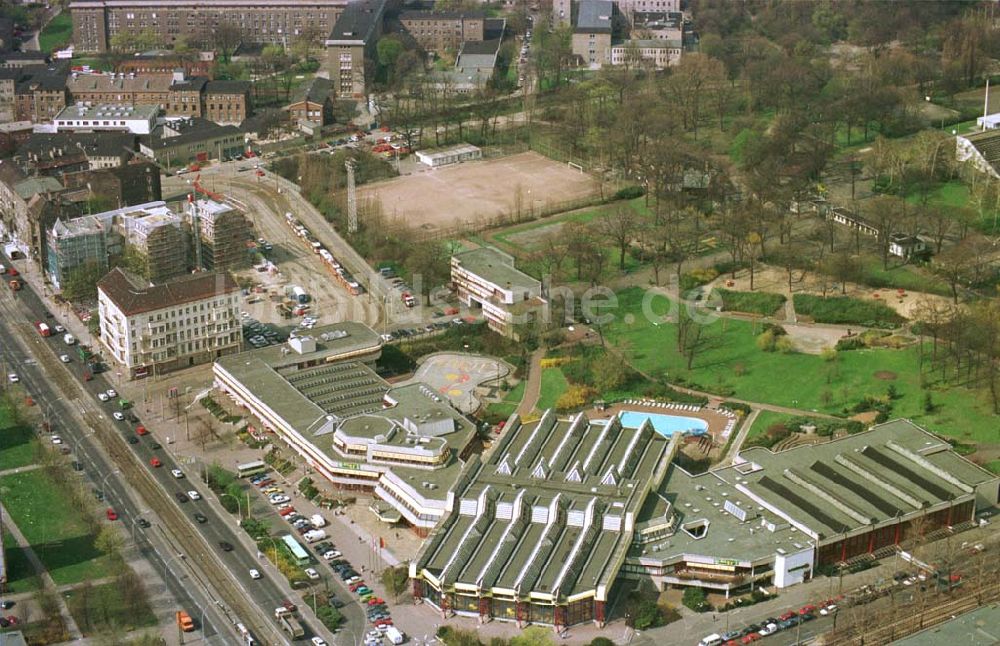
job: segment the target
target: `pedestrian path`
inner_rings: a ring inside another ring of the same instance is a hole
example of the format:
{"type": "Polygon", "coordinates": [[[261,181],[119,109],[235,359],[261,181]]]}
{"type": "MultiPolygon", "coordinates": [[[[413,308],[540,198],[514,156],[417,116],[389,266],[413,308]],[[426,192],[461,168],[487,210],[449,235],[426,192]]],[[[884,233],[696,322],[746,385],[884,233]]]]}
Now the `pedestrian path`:
{"type": "Polygon", "coordinates": [[[0,470],[0,477],[22,473],[29,472],[41,468],[41,465],[37,464],[32,464],[9,469],[0,470]]]}
{"type": "MultiPolygon", "coordinates": [[[[12,522],[7,522],[5,526],[23,550],[36,573],[41,579],[45,588],[51,591],[58,591],[59,587],[55,583],[51,576],[18,526],[12,522]]],[[[58,602],[61,616],[67,631],[73,640],[80,640],[83,636],[70,612],[64,598],[60,593],[54,595],[58,602]]],[[[0,516],[11,517],[0,502],[0,516]]]]}
{"type": "Polygon", "coordinates": [[[541,361],[544,357],[545,353],[545,348],[539,348],[534,351],[529,360],[529,370],[523,398],[516,412],[522,418],[526,417],[535,407],[540,397],[541,381],[541,361]]]}

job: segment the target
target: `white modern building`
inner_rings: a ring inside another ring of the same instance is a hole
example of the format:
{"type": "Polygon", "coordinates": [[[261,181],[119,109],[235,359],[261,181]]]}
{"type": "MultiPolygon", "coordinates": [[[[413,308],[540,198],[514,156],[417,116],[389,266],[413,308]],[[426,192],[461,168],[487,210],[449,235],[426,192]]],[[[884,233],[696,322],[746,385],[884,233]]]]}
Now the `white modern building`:
{"type": "Polygon", "coordinates": [[[100,319],[100,341],[112,359],[129,378],[142,378],[152,373],[169,371],[215,360],[224,355],[240,352],[241,330],[239,311],[240,288],[228,273],[197,273],[159,284],[151,284],[116,267],[98,283],[98,304],[100,319]]]}
{"type": "Polygon", "coordinates": [[[220,358],[214,364],[215,386],[255,417],[262,430],[272,432],[318,474],[340,488],[369,491],[375,496],[378,519],[391,524],[402,522],[423,536],[444,516],[449,491],[471,449],[476,428],[439,393],[420,383],[391,387],[371,367],[381,354],[381,339],[374,331],[359,323],[346,322],[312,330],[309,336],[291,338],[287,343],[220,358]]]}
{"type": "Polygon", "coordinates": [[[682,42],[678,40],[653,39],[645,40],[631,40],[612,46],[610,52],[611,64],[618,66],[628,64],[642,65],[660,69],[679,64],[683,50],[682,42]]]}
{"type": "Polygon", "coordinates": [[[470,144],[461,144],[444,148],[421,151],[416,152],[419,161],[432,168],[466,161],[482,159],[482,151],[477,147],[470,144]]]}
{"type": "Polygon", "coordinates": [[[60,111],[53,120],[54,129],[58,132],[68,131],[83,132],[108,131],[128,132],[139,135],[149,135],[155,127],[160,108],[156,105],[99,104],[90,105],[80,103],[67,107],[60,111]]]}
{"type": "Polygon", "coordinates": [[[493,247],[483,247],[454,255],[451,260],[451,279],[461,303],[469,307],[481,307],[490,330],[509,337],[517,338],[515,325],[528,322],[531,313],[546,304],[542,297],[542,285],[540,281],[516,269],[513,257],[493,247]]]}

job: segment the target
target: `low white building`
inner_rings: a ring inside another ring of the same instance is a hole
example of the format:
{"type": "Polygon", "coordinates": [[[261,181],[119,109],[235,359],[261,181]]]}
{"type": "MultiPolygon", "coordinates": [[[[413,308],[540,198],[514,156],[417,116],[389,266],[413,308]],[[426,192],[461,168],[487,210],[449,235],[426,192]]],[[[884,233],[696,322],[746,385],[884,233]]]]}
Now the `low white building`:
{"type": "Polygon", "coordinates": [[[116,268],[98,282],[98,304],[100,319],[100,341],[116,364],[132,378],[144,377],[151,373],[168,371],[212,361],[224,355],[239,352],[241,344],[241,328],[239,312],[240,288],[229,273],[197,273],[159,284],[151,284],[116,268]]]}
{"type": "Polygon", "coordinates": [[[468,144],[460,144],[450,147],[419,151],[416,154],[419,161],[433,168],[437,167],[465,161],[481,159],[483,154],[478,147],[468,144]]]}
{"type": "Polygon", "coordinates": [[[139,135],[149,135],[155,127],[160,108],[156,105],[99,104],[90,106],[80,103],[67,107],[60,111],[52,121],[56,132],[71,131],[85,132],[102,131],[112,131],[127,132],[139,135]]]}
{"type": "Polygon", "coordinates": [[[646,40],[631,40],[612,46],[610,54],[612,65],[620,66],[629,63],[633,64],[650,66],[656,69],[660,69],[679,64],[682,55],[683,47],[681,40],[653,39],[646,40]]]}
{"type": "Polygon", "coordinates": [[[481,307],[489,328],[497,333],[516,339],[515,325],[526,322],[534,310],[545,305],[542,295],[542,283],[515,268],[513,257],[492,247],[483,247],[453,255],[451,261],[451,280],[458,293],[459,301],[469,307],[481,307]]]}

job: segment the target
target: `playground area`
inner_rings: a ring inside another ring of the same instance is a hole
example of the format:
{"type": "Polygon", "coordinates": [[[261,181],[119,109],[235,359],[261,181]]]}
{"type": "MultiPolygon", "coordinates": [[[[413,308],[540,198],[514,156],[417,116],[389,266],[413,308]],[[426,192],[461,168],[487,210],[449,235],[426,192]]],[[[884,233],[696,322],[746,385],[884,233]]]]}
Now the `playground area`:
{"type": "Polygon", "coordinates": [[[490,387],[495,387],[495,383],[507,376],[511,368],[505,361],[495,358],[455,353],[440,353],[426,357],[416,371],[412,381],[425,383],[437,393],[449,399],[455,407],[464,412],[476,411],[480,404],[476,391],[481,384],[492,382],[490,387]]]}

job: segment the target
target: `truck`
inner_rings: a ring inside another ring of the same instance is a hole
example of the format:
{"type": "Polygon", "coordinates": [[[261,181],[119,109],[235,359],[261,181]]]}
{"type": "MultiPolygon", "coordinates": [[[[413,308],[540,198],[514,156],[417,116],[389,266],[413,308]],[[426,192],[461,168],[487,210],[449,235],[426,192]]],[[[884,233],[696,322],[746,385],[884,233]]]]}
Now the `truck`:
{"type": "Polygon", "coordinates": [[[42,322],[36,322],[36,328],[42,337],[47,337],[51,336],[51,330],[48,325],[42,322]]]}
{"type": "Polygon", "coordinates": [[[402,292],[401,299],[406,306],[406,307],[411,308],[415,307],[417,303],[415,297],[408,292],[402,292]]]}
{"type": "Polygon", "coordinates": [[[195,628],[193,620],[187,612],[182,610],[176,611],[176,622],[181,631],[186,632],[193,632],[195,628]]]}
{"type": "Polygon", "coordinates": [[[303,538],[309,543],[314,543],[328,537],[325,531],[321,529],[313,529],[304,533],[303,538]]]}
{"type": "Polygon", "coordinates": [[[313,514],[310,518],[311,523],[314,528],[318,529],[324,527],[327,523],[326,519],[322,515],[318,514],[313,514]]]}
{"type": "Polygon", "coordinates": [[[279,623],[284,631],[286,632],[294,639],[300,638],[304,636],[304,630],[295,617],[289,614],[283,616],[279,619],[279,623]]]}
{"type": "Polygon", "coordinates": [[[389,625],[384,635],[395,645],[399,645],[403,643],[405,639],[405,635],[394,626],[389,625]]]}
{"type": "Polygon", "coordinates": [[[294,300],[300,304],[304,304],[310,302],[311,298],[309,294],[301,287],[296,285],[297,286],[293,286],[291,291],[294,300]]]}

